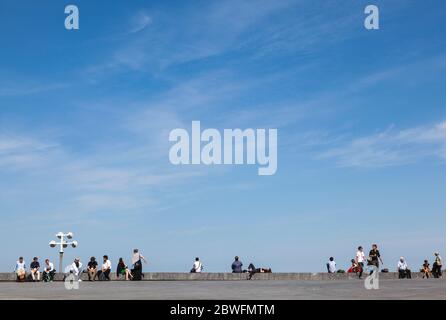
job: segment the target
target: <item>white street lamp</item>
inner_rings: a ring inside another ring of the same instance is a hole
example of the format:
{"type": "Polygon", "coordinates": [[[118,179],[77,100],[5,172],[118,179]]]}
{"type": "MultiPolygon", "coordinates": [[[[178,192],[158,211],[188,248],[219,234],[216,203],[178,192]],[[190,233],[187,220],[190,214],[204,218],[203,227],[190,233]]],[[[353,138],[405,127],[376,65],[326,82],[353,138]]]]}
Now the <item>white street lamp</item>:
{"type": "Polygon", "coordinates": [[[73,233],[69,232],[65,234],[62,232],[58,232],[55,236],[61,241],[57,242],[54,240],[50,241],[49,246],[53,248],[57,246],[59,246],[59,259],[60,257],[59,264],[59,272],[63,273],[62,272],[63,268],[63,258],[64,248],[67,248],[69,244],[70,245],[74,248],[78,247],[78,242],[76,241],[69,242],[64,238],[71,239],[73,238],[73,233]]]}

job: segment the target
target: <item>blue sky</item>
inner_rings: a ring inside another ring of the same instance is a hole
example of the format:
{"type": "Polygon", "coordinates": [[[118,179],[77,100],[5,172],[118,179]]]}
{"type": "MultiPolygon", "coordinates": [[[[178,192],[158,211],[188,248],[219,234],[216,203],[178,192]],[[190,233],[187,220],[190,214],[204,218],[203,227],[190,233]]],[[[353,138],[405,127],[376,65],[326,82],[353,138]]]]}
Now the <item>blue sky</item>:
{"type": "Polygon", "coordinates": [[[149,260],[148,271],[188,271],[195,256],[200,256],[207,271],[227,271],[235,255],[241,256],[243,262],[272,267],[273,271],[321,271],[329,256],[335,256],[339,266],[346,269],[359,244],[368,249],[373,242],[379,243],[386,266],[392,269],[402,254],[414,269],[437,250],[446,254],[445,226],[446,136],[446,41],[444,24],[446,4],[441,1],[347,1],[102,1],[3,1],[0,5],[0,270],[11,270],[18,256],[50,258],[57,262],[57,251],[47,245],[57,231],[73,231],[80,246],[67,251],[67,258],[109,255],[115,263],[120,256],[128,260],[133,248],[138,246],[149,260]],[[204,128],[278,128],[278,170],[275,176],[257,176],[257,166],[171,166],[168,157],[168,133],[175,128],[190,128],[192,120],[200,120],[204,128]],[[380,30],[370,32],[363,27],[364,9],[369,3],[380,6],[380,30]],[[67,31],[64,27],[64,7],[75,3],[80,9],[80,31],[67,31]]]}

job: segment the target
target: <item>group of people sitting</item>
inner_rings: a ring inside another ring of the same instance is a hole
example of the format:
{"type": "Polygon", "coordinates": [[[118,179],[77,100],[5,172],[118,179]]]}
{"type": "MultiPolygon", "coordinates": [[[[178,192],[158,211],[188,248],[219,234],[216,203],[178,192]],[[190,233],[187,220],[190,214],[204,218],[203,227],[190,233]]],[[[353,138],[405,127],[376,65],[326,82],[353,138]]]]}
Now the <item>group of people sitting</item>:
{"type": "Polygon", "coordinates": [[[40,271],[41,266],[38,260],[38,257],[34,257],[30,265],[30,271],[27,279],[27,269],[26,264],[23,257],[19,257],[18,261],[17,261],[15,266],[14,271],[17,277],[17,281],[23,282],[27,280],[34,281],[41,281],[41,273],[44,282],[49,282],[53,281],[56,271],[52,262],[48,259],[45,260],[45,263],[42,269],[42,274],[40,271]]]}
{"type": "MultiPolygon", "coordinates": [[[[95,281],[96,279],[102,281],[110,280],[110,275],[112,268],[112,264],[107,255],[104,255],[101,268],[99,270],[98,263],[95,257],[91,257],[87,265],[86,269],[82,269],[83,265],[80,258],[75,258],[72,264],[65,268],[65,276],[73,275],[77,281],[81,281],[81,273],[87,273],[89,281],[95,281]]],[[[44,282],[53,282],[56,271],[54,268],[54,264],[48,259],[45,260],[45,264],[42,271],[37,257],[34,257],[30,265],[30,271],[27,279],[27,271],[26,264],[22,256],[16,263],[14,271],[17,276],[17,281],[22,282],[27,280],[34,281],[40,281],[42,273],[44,282]]],[[[143,277],[142,268],[142,262],[148,263],[147,262],[143,255],[139,253],[139,249],[134,249],[132,259],[132,268],[130,269],[121,257],[119,260],[116,270],[116,278],[124,277],[127,280],[139,280],[143,277]]]]}
{"type": "MultiPolygon", "coordinates": [[[[98,265],[95,257],[91,257],[86,269],[82,271],[82,264],[77,257],[67,272],[73,274],[80,281],[80,273],[84,272],[88,274],[88,280],[93,281],[97,280],[102,281],[110,280],[110,276],[112,268],[112,264],[107,255],[103,255],[103,264],[99,270],[98,265]]],[[[131,270],[121,257],[119,259],[116,270],[116,279],[122,277],[126,280],[141,280],[143,276],[142,269],[142,262],[147,263],[147,261],[144,256],[140,253],[138,249],[134,249],[131,261],[132,265],[131,270]]]]}

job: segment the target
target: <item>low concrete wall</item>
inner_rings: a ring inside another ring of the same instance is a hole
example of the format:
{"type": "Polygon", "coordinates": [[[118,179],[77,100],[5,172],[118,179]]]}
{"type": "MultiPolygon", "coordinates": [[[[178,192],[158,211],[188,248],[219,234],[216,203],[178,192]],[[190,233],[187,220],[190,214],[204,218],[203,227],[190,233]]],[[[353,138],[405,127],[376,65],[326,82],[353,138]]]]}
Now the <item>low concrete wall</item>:
{"type": "MultiPolygon", "coordinates": [[[[240,274],[228,273],[180,273],[164,272],[162,273],[154,272],[144,273],[143,281],[234,281],[247,280],[248,274],[244,273],[240,274]]],[[[344,273],[345,274],[311,273],[258,273],[253,276],[252,280],[299,280],[303,281],[322,280],[342,280],[357,279],[357,275],[344,273]]],[[[15,281],[16,277],[14,273],[0,273],[0,282],[5,281],[15,281]]],[[[388,273],[380,273],[380,279],[398,279],[398,273],[394,272],[388,273]]],[[[412,273],[412,278],[422,278],[422,273],[412,273]]],[[[114,272],[111,276],[111,280],[116,281],[124,280],[123,278],[117,279],[114,272]]],[[[64,275],[60,274],[57,274],[55,278],[56,281],[61,281],[64,275]]],[[[84,273],[81,277],[82,280],[88,280],[88,276],[84,273]]],[[[363,279],[367,276],[364,274],[363,279]]]]}

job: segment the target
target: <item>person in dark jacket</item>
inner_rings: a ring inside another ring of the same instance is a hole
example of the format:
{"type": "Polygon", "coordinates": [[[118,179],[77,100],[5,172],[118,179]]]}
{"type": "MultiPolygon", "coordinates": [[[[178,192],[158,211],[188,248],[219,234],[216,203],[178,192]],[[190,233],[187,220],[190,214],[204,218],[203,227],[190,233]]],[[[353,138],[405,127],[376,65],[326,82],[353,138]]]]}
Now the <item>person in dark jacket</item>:
{"type": "Polygon", "coordinates": [[[235,260],[232,264],[231,268],[233,273],[242,273],[242,271],[243,263],[240,261],[238,255],[237,257],[236,255],[235,260]]]}
{"type": "Polygon", "coordinates": [[[270,268],[256,268],[253,263],[250,263],[248,267],[248,274],[249,272],[248,280],[251,280],[253,275],[256,273],[272,273],[272,269],[270,268]]]}

